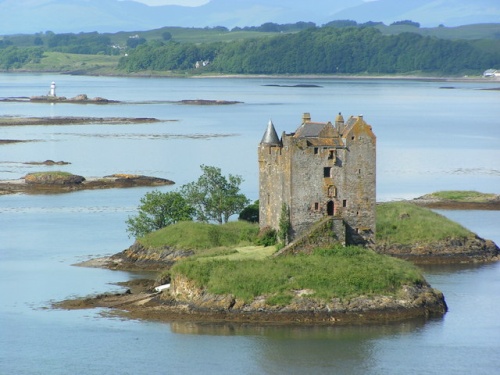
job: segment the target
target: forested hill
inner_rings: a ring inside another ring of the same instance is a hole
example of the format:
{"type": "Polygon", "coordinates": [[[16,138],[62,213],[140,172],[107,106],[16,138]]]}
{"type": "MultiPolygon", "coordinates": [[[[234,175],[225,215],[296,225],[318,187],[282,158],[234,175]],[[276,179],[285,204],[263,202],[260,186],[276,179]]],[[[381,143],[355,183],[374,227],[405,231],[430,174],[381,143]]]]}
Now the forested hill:
{"type": "Polygon", "coordinates": [[[422,36],[414,33],[403,33],[395,35],[384,35],[377,29],[371,27],[359,28],[355,27],[341,28],[323,27],[309,29],[296,33],[227,43],[183,44],[174,41],[162,42],[157,41],[140,45],[120,60],[119,68],[133,73],[146,70],[163,71],[190,70],[194,68],[197,61],[210,61],[203,71],[230,74],[367,74],[421,73],[444,74],[479,74],[489,67],[500,67],[500,49],[485,48],[480,42],[448,40],[422,36]]]}
{"type": "Polygon", "coordinates": [[[229,30],[223,27],[190,29],[170,27],[142,32],[122,32],[114,34],[85,33],[73,34],[56,34],[50,31],[31,35],[16,35],[0,37],[0,69],[7,71],[32,71],[71,72],[75,74],[119,74],[149,72],[164,74],[306,74],[366,74],[481,75],[486,69],[500,69],[500,24],[474,25],[458,28],[448,28],[420,29],[418,23],[403,21],[389,26],[371,22],[360,25],[353,21],[335,21],[321,27],[305,22],[281,25],[269,23],[257,27],[229,30]]]}

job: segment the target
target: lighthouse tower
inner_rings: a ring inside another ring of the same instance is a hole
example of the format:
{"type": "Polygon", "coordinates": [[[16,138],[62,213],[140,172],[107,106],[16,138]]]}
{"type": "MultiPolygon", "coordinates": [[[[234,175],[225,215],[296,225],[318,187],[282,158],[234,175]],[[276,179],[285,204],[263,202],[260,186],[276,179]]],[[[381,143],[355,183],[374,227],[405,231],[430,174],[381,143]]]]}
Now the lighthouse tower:
{"type": "Polygon", "coordinates": [[[50,88],[49,94],[48,96],[52,97],[56,97],[56,86],[55,82],[52,82],[50,88]]]}

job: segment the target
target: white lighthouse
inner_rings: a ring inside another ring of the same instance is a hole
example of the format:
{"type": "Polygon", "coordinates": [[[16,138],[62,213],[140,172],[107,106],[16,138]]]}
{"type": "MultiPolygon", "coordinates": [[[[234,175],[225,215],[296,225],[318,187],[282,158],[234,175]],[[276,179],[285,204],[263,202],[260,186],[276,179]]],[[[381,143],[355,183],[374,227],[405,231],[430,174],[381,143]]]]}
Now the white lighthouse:
{"type": "Polygon", "coordinates": [[[52,97],[56,97],[56,85],[54,81],[51,84],[49,94],[48,96],[52,97]]]}

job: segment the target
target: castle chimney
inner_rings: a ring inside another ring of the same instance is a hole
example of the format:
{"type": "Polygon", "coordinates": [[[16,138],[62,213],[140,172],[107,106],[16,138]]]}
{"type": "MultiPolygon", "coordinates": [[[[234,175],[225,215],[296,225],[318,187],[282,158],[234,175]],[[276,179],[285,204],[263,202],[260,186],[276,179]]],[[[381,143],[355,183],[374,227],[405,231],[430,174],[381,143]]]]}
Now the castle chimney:
{"type": "Polygon", "coordinates": [[[302,119],[302,123],[310,122],[311,121],[311,117],[310,113],[303,113],[302,119]]]}
{"type": "Polygon", "coordinates": [[[344,129],[344,119],[340,111],[339,113],[336,117],[335,122],[335,127],[336,127],[339,134],[343,134],[342,133],[344,129]]]}

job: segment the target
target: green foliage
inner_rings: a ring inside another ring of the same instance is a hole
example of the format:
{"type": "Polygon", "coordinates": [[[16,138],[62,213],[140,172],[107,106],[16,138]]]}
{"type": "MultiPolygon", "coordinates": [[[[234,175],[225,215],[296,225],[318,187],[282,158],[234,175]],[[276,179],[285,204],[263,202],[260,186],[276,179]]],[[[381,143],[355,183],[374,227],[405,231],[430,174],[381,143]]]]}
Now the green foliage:
{"type": "Polygon", "coordinates": [[[288,206],[284,203],[283,202],[279,221],[279,228],[278,235],[280,242],[284,244],[288,244],[289,234],[291,226],[290,219],[290,215],[288,206]]]}
{"type": "Polygon", "coordinates": [[[243,220],[255,223],[259,222],[259,202],[258,200],[253,203],[247,206],[240,212],[238,220],[243,220]]]}
{"type": "Polygon", "coordinates": [[[495,194],[488,194],[482,193],[475,191],[441,191],[435,192],[428,196],[433,197],[443,200],[449,200],[461,202],[479,202],[486,201],[495,197],[495,194]]]}
{"type": "Polygon", "coordinates": [[[140,45],[144,44],[147,42],[146,39],[141,37],[137,38],[132,37],[127,40],[126,44],[128,48],[135,48],[140,45]]]}
{"type": "Polygon", "coordinates": [[[258,245],[267,246],[272,246],[276,244],[277,242],[277,231],[270,227],[265,227],[260,230],[257,238],[256,242],[258,245]]]}
{"type": "Polygon", "coordinates": [[[256,238],[259,230],[258,225],[241,221],[219,225],[197,222],[179,222],[150,233],[143,237],[138,239],[141,244],[147,248],[153,249],[167,246],[179,249],[191,249],[196,251],[209,249],[219,247],[232,247],[253,242],[256,238]]]}
{"type": "Polygon", "coordinates": [[[53,51],[78,54],[111,54],[115,53],[112,47],[112,43],[110,37],[96,32],[84,33],[75,34],[71,33],[57,34],[51,34],[47,36],[47,46],[49,50],[53,51]]]}
{"type": "MultiPolygon", "coordinates": [[[[321,28],[309,28],[300,32],[243,41],[234,41],[223,44],[219,43],[210,43],[201,45],[173,43],[168,43],[156,48],[149,45],[135,51],[120,61],[120,68],[130,71],[191,69],[197,60],[208,60],[213,61],[208,69],[222,73],[251,74],[306,74],[310,73],[323,74],[341,73],[356,74],[387,74],[416,72],[450,74],[472,71],[480,72],[487,66],[493,66],[500,58],[500,53],[497,49],[489,50],[477,48],[475,43],[464,41],[455,41],[426,37],[410,31],[386,36],[374,27],[323,27],[321,28]]],[[[397,27],[411,27],[406,24],[397,27]]]]}
{"type": "Polygon", "coordinates": [[[129,217],[126,222],[127,224],[127,231],[131,236],[138,237],[142,237],[149,233],[178,222],[192,220],[194,210],[179,192],[171,192],[163,193],[159,191],[153,191],[146,194],[140,201],[141,205],[137,208],[139,212],[137,216],[129,217]]]}
{"type": "Polygon", "coordinates": [[[227,223],[230,217],[239,212],[248,204],[248,200],[244,194],[240,193],[240,186],[243,180],[241,176],[233,175],[229,174],[227,178],[223,176],[220,168],[209,166],[201,165],[202,174],[197,181],[189,183],[183,186],[181,190],[183,195],[195,209],[195,215],[197,219],[203,222],[215,221],[220,224],[227,223]]]}
{"type": "Polygon", "coordinates": [[[326,300],[333,298],[349,298],[360,295],[395,294],[403,284],[420,284],[425,282],[419,270],[409,263],[378,254],[368,249],[354,247],[319,249],[314,254],[273,258],[262,260],[247,260],[233,261],[220,259],[199,261],[195,259],[190,259],[177,263],[171,270],[173,275],[180,274],[207,288],[209,292],[217,294],[231,294],[248,302],[258,296],[268,296],[268,304],[279,305],[288,303],[293,295],[293,291],[308,290],[312,293],[311,297],[326,300]]]}
{"type": "Polygon", "coordinates": [[[398,202],[390,202],[377,205],[377,221],[376,238],[377,242],[383,242],[391,244],[405,244],[426,243],[453,238],[466,238],[474,235],[472,233],[457,223],[450,220],[428,209],[420,207],[410,203],[398,202]]]}
{"type": "Polygon", "coordinates": [[[14,46],[9,46],[5,48],[0,48],[0,69],[17,69],[30,62],[39,62],[43,55],[43,51],[40,47],[22,48],[18,48],[14,46]]]}

